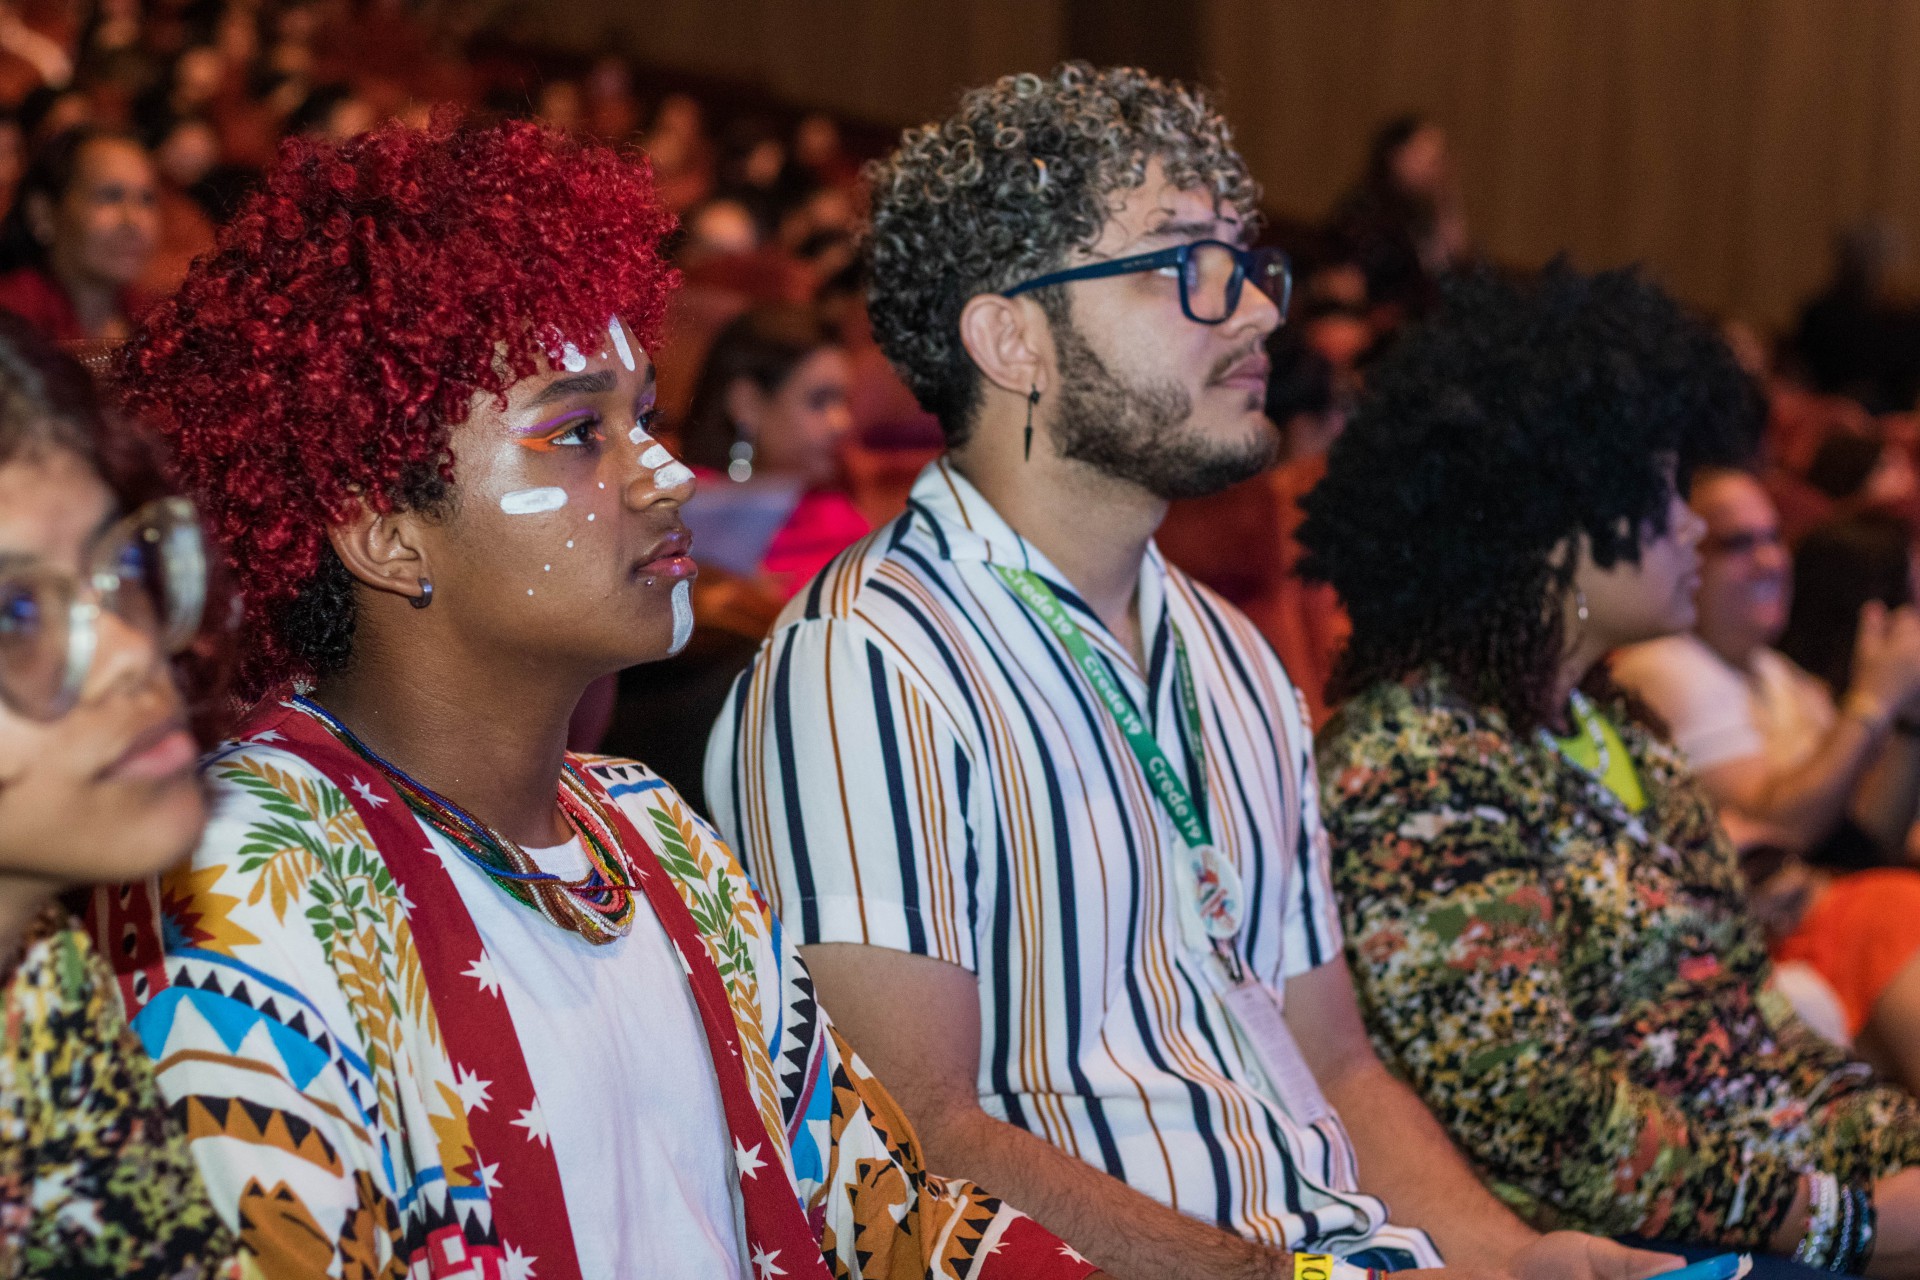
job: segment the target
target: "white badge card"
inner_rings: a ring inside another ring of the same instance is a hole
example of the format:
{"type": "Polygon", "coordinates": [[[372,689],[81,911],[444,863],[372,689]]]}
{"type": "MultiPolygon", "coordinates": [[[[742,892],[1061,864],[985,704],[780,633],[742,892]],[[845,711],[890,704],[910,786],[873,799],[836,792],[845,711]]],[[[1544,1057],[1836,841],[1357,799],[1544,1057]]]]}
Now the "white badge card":
{"type": "Polygon", "coordinates": [[[1271,1093],[1297,1124],[1310,1125],[1334,1116],[1284,1019],[1280,1003],[1264,982],[1246,981],[1233,987],[1221,996],[1242,1045],[1250,1052],[1266,1077],[1271,1093]]]}

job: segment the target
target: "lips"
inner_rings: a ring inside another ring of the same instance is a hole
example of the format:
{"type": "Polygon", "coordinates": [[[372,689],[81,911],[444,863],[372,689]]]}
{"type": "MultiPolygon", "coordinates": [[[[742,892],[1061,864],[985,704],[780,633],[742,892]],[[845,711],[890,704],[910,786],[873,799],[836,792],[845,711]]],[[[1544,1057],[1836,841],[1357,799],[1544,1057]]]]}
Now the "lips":
{"type": "Polygon", "coordinates": [[[1264,391],[1270,372],[1270,361],[1263,351],[1235,363],[1216,379],[1220,384],[1264,391]]]}
{"type": "Polygon", "coordinates": [[[671,533],[635,563],[633,575],[678,580],[693,577],[698,568],[690,555],[691,533],[683,526],[671,533]]]}
{"type": "Polygon", "coordinates": [[[198,755],[198,748],[181,720],[170,718],[155,724],[134,738],[122,753],[102,771],[102,776],[121,779],[154,781],[170,777],[191,769],[198,755]]]}

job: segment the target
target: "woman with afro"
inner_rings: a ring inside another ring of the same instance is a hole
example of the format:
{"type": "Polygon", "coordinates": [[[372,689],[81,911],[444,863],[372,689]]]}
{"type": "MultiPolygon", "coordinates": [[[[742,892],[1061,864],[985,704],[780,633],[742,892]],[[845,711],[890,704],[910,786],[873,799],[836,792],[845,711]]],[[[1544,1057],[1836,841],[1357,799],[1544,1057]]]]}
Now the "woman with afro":
{"type": "Polygon", "coordinates": [[[1307,571],[1334,584],[1354,622],[1340,678],[1350,698],[1324,735],[1318,756],[1350,961],[1377,1041],[1507,1199],[1538,1223],[1789,1255],[1815,1267],[1874,1275],[1913,1275],[1920,1254],[1920,1105],[1816,1037],[1770,991],[1765,938],[1745,910],[1737,862],[1710,804],[1675,754],[1606,684],[1599,663],[1614,647],[1689,627],[1702,526],[1677,495],[1694,463],[1735,457],[1758,427],[1757,400],[1720,340],[1632,272],[1584,277],[1558,266],[1526,285],[1475,274],[1452,286],[1437,316],[1404,338],[1370,376],[1370,399],[1330,454],[1328,475],[1306,504],[1307,571]]]}
{"type": "Polygon", "coordinates": [[[164,883],[155,911],[115,897],[103,909],[135,1023],[219,1208],[273,1277],[1082,1276],[1090,1271],[1032,1223],[970,1186],[927,1177],[899,1110],[831,1032],[799,963],[728,849],[643,765],[565,752],[568,716],[590,681],[677,650],[689,633],[688,470],[654,439],[652,348],[674,279],[659,250],[670,225],[643,163],[523,123],[484,127],[444,119],[425,132],[388,126],[338,148],[296,140],[177,295],[138,333],[117,370],[130,405],[163,434],[245,594],[240,689],[254,704],[232,743],[205,766],[217,816],[192,860],[164,883]]]}

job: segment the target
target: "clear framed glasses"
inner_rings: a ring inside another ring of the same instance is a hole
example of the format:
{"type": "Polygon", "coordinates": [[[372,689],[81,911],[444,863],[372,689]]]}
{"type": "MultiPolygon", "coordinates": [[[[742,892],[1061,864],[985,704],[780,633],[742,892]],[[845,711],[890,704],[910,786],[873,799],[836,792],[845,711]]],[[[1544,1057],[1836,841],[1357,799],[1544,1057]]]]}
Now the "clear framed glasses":
{"type": "Polygon", "coordinates": [[[57,719],[77,702],[97,651],[100,615],[107,610],[150,637],[168,656],[183,652],[198,634],[207,596],[207,549],[193,505],[184,498],[170,497],[153,501],[111,526],[92,546],[83,575],[39,562],[0,563],[0,698],[17,713],[39,720],[57,719]]]}
{"type": "Polygon", "coordinates": [[[1202,239],[1160,251],[1092,263],[1039,276],[1001,292],[1008,299],[1039,288],[1075,281],[1154,271],[1164,272],[1178,279],[1182,311],[1190,321],[1207,325],[1223,324],[1237,310],[1245,285],[1251,283],[1275,303],[1284,320],[1290,301],[1292,279],[1289,261],[1283,251],[1273,248],[1245,248],[1214,239],[1202,239]]]}

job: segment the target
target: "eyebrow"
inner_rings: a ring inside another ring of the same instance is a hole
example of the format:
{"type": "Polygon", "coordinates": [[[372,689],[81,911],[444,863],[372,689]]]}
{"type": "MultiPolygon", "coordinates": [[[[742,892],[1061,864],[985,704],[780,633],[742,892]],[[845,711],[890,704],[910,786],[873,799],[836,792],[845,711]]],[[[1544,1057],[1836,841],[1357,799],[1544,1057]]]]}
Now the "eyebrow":
{"type": "Polygon", "coordinates": [[[541,407],[578,395],[601,395],[612,391],[616,383],[615,375],[606,371],[572,374],[558,379],[551,383],[529,402],[529,407],[541,407]]]}

